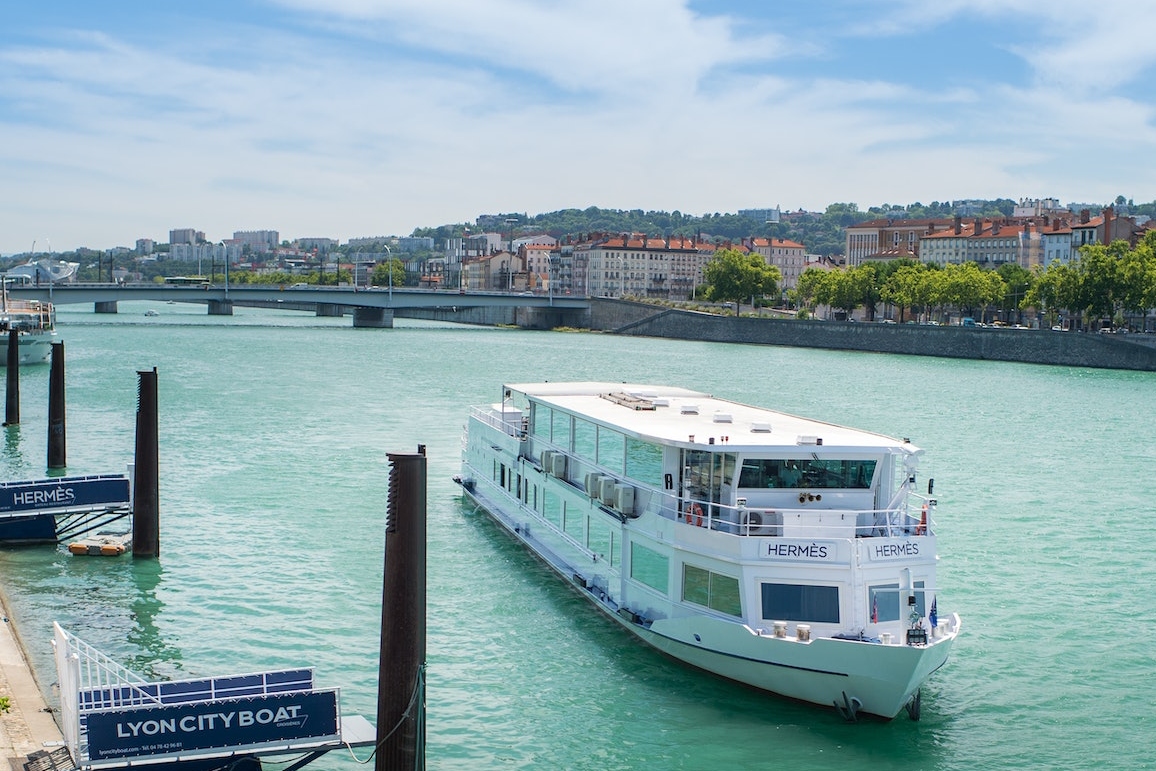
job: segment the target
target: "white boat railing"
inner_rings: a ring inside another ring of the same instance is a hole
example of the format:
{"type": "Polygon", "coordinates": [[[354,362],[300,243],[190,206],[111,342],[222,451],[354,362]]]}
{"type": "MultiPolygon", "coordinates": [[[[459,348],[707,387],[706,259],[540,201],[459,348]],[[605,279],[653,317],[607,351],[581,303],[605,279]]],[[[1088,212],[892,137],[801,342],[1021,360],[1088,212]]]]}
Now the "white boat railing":
{"type": "Polygon", "coordinates": [[[730,533],[738,536],[822,538],[898,537],[933,534],[932,512],[934,503],[922,496],[911,494],[901,506],[883,509],[795,507],[767,507],[731,506],[703,500],[683,499],[680,507],[678,497],[666,495],[660,509],[660,515],[694,527],[730,533]]]}
{"type": "Polygon", "coordinates": [[[528,420],[520,410],[515,410],[500,412],[493,408],[479,407],[471,407],[471,417],[490,427],[503,432],[508,436],[519,439],[525,438],[528,430],[528,420]]]}
{"type": "MultiPolygon", "coordinates": [[[[583,459],[580,467],[634,489],[648,502],[642,507],[663,517],[693,526],[744,536],[816,538],[897,537],[932,534],[935,499],[917,493],[909,482],[901,484],[889,502],[890,506],[881,509],[839,508],[817,503],[819,497],[816,490],[815,504],[795,507],[730,505],[678,495],[671,491],[640,485],[583,459]]],[[[527,438],[528,420],[520,410],[500,411],[495,407],[474,407],[471,411],[472,417],[519,440],[527,438]]],[[[535,436],[534,443],[537,450],[569,453],[548,440],[535,436]]],[[[581,490],[583,485],[570,464],[561,480],[581,490]]],[[[525,460],[538,467],[534,457],[525,460]]],[[[800,490],[802,496],[809,491],[800,490]]]]}

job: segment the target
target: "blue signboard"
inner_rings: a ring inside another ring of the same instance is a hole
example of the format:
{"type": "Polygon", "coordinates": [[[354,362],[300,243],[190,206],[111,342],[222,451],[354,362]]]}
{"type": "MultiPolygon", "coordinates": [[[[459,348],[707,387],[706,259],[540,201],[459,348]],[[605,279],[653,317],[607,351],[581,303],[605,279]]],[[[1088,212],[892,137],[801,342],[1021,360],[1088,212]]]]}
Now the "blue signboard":
{"type": "Polygon", "coordinates": [[[322,691],[269,695],[246,698],[88,713],[85,717],[89,762],[97,762],[122,758],[190,753],[226,748],[253,747],[266,744],[283,745],[299,742],[335,739],[339,736],[337,691],[322,691]]]}
{"type": "Polygon", "coordinates": [[[126,504],[130,501],[129,480],[124,476],[94,476],[51,479],[0,484],[0,513],[17,513],[61,509],[79,510],[88,508],[95,509],[126,504]]]}

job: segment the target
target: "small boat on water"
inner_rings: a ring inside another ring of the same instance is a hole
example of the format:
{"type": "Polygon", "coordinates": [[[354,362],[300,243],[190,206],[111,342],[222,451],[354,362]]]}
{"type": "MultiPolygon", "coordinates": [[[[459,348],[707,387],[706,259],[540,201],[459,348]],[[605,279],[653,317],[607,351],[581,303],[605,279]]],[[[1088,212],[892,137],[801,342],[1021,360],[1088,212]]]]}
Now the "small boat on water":
{"type": "Polygon", "coordinates": [[[683,388],[603,383],[506,384],[499,402],[472,409],[466,429],[460,483],[466,495],[607,615],[653,647],[690,665],[766,691],[836,709],[848,721],[864,713],[890,719],[905,710],[912,719],[920,718],[922,684],[945,662],[962,625],[958,615],[938,613],[933,482],[922,495],[915,487],[921,450],[907,441],[732,402],[683,388]]]}
{"type": "MultiPolygon", "coordinates": [[[[19,332],[20,364],[30,364],[43,363],[50,358],[52,344],[56,339],[54,307],[51,303],[10,298],[5,291],[0,302],[0,344],[7,346],[8,331],[15,329],[19,332]]],[[[7,363],[6,356],[0,354],[0,367],[5,367],[7,363]]]]}

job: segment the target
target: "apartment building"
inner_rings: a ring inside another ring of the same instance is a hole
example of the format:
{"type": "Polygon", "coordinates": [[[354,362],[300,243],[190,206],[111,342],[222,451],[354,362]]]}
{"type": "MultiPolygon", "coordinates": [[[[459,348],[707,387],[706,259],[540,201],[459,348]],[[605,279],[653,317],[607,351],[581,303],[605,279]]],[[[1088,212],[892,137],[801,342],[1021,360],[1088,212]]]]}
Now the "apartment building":
{"type": "Polygon", "coordinates": [[[687,237],[659,238],[636,234],[600,236],[574,246],[574,252],[583,259],[587,272],[587,293],[592,296],[614,297],[633,296],[674,299],[689,299],[703,280],[703,270],[714,254],[716,246],[687,237]]]}
{"type": "Polygon", "coordinates": [[[752,238],[744,241],[744,245],[754,253],[761,255],[767,264],[777,267],[780,271],[782,278],[780,284],[780,288],[785,291],[797,287],[799,277],[807,266],[807,259],[805,253],[805,248],[802,244],[784,239],[764,238],[752,238]]]}
{"type": "Polygon", "coordinates": [[[920,259],[920,241],[925,236],[951,228],[954,221],[950,218],[900,219],[883,218],[863,222],[845,229],[845,254],[848,267],[855,267],[871,260],[905,258],[920,259]]]}

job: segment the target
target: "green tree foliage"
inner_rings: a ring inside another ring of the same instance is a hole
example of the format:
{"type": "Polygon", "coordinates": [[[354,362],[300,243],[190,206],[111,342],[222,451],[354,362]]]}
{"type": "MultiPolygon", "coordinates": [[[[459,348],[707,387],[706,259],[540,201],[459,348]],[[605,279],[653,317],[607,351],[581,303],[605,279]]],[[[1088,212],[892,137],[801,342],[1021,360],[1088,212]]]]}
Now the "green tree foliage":
{"type": "Polygon", "coordinates": [[[997,273],[1004,283],[1005,289],[1000,305],[1006,319],[1014,318],[1017,324],[1022,321],[1023,302],[1033,279],[1032,273],[1016,263],[1006,263],[997,268],[997,273]]]}
{"type": "Polygon", "coordinates": [[[375,286],[402,286],[405,282],[405,270],[404,263],[399,258],[393,257],[376,265],[371,274],[371,283],[375,286]]]}
{"type": "Polygon", "coordinates": [[[910,260],[895,260],[896,268],[889,271],[880,288],[880,297],[883,302],[893,305],[899,310],[899,323],[906,321],[906,310],[929,306],[931,299],[931,284],[926,275],[930,269],[927,265],[910,260]]]}
{"type": "Polygon", "coordinates": [[[719,249],[705,268],[706,289],[705,294],[706,299],[718,302],[741,302],[778,294],[778,282],[782,279],[778,267],[767,265],[761,255],[745,253],[736,249],[719,249]]]}
{"type": "Polygon", "coordinates": [[[1103,322],[1120,323],[1125,313],[1140,314],[1156,307],[1156,232],[1150,232],[1132,249],[1126,242],[1117,241],[1107,246],[1095,244],[1082,247],[1080,256],[1069,265],[1054,262],[1045,270],[1036,270],[1024,304],[1040,308],[1051,318],[1066,311],[1070,317],[1087,326],[1096,326],[1103,322]]]}

